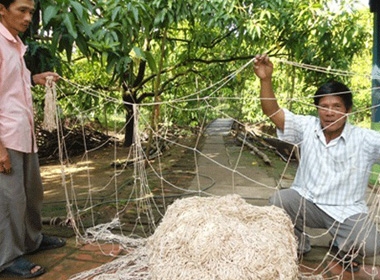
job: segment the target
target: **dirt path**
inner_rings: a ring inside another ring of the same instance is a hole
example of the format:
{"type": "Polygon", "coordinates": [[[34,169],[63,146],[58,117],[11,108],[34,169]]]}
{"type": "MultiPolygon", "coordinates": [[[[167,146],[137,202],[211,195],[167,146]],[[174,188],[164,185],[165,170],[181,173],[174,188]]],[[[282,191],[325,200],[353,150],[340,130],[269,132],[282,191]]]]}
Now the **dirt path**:
{"type": "MultiPolygon", "coordinates": [[[[120,145],[116,147],[111,146],[93,151],[83,155],[70,158],[70,161],[63,164],[56,162],[41,165],[41,173],[45,189],[43,212],[44,220],[56,217],[64,218],[67,214],[67,205],[66,196],[79,215],[77,219],[86,227],[97,223],[108,222],[120,210],[120,206],[125,207],[122,211],[122,216],[126,219],[125,223],[128,230],[135,225],[136,213],[139,209],[135,202],[126,204],[122,201],[132,196],[136,197],[137,194],[132,194],[137,188],[133,186],[140,183],[135,181],[136,176],[133,164],[123,164],[132,157],[128,149],[120,145]],[[115,193],[117,191],[120,205],[115,206],[115,193]],[[91,205],[98,205],[92,209],[91,205]]],[[[186,189],[191,182],[194,175],[195,166],[193,148],[199,140],[194,136],[178,139],[180,145],[173,145],[159,157],[153,159],[145,164],[146,175],[149,179],[149,189],[156,197],[165,196],[164,200],[157,199],[158,211],[164,211],[168,204],[182,192],[175,189],[172,185],[179,186],[186,189]],[[157,177],[158,171],[164,179],[157,177]]],[[[157,220],[162,216],[157,213],[153,213],[157,220]]],[[[148,220],[141,223],[147,224],[148,220]]]]}
{"type": "MultiPolygon", "coordinates": [[[[131,159],[129,149],[118,146],[112,146],[92,151],[84,155],[71,158],[69,162],[62,165],[56,162],[46,164],[41,166],[41,172],[45,188],[45,195],[43,211],[43,215],[48,219],[52,217],[65,217],[67,213],[67,196],[70,204],[84,228],[103,222],[109,222],[116,214],[123,219],[125,230],[129,231],[136,230],[136,217],[139,216],[139,227],[142,232],[146,231],[145,227],[151,223],[150,219],[154,219],[157,224],[167,207],[175,199],[183,195],[183,191],[179,190],[176,186],[185,189],[189,188],[194,177],[195,167],[194,147],[201,151],[204,138],[199,139],[194,135],[186,137],[179,138],[177,145],[173,145],[161,155],[145,163],[145,175],[140,178],[136,173],[133,164],[125,165],[126,160],[131,159]],[[148,197],[146,203],[154,204],[153,213],[149,213],[147,205],[143,205],[141,201],[128,198],[148,197]],[[148,191],[140,187],[144,178],[148,179],[148,191]],[[149,199],[150,192],[156,197],[149,199]],[[117,196],[118,202],[114,201],[117,196]]],[[[258,158],[254,167],[265,171],[259,172],[262,176],[278,178],[285,164],[272,152],[268,154],[271,158],[273,165],[269,167],[258,158]]],[[[238,145],[231,135],[225,139],[226,145],[238,145]]],[[[251,159],[254,155],[246,148],[245,152],[252,168],[251,159]]]]}

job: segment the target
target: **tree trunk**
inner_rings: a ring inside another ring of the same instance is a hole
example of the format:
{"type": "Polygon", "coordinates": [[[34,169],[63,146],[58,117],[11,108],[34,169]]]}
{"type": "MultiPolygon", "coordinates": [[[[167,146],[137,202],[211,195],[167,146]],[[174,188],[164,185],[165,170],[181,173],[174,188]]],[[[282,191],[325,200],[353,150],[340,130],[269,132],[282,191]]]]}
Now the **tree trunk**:
{"type": "Polygon", "coordinates": [[[125,136],[123,146],[126,147],[130,147],[134,142],[134,136],[133,138],[134,132],[134,119],[133,110],[128,110],[126,114],[126,121],[125,132],[125,136]]]}
{"type": "Polygon", "coordinates": [[[126,115],[125,135],[123,146],[126,147],[130,147],[134,142],[134,113],[133,106],[132,101],[133,103],[133,98],[130,97],[132,96],[123,96],[123,99],[125,103],[126,115]]]}

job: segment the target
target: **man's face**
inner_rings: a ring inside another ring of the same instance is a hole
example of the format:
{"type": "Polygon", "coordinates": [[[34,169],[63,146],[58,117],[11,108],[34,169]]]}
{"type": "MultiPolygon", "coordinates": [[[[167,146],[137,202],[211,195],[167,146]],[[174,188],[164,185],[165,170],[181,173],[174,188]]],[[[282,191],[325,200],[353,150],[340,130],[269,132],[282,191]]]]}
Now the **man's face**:
{"type": "Polygon", "coordinates": [[[16,37],[20,33],[25,32],[29,26],[31,22],[34,11],[34,0],[15,0],[7,9],[2,5],[0,3],[0,16],[1,14],[0,20],[3,25],[9,30],[12,35],[16,37]]]}
{"type": "Polygon", "coordinates": [[[343,101],[341,97],[337,96],[328,95],[321,98],[319,102],[318,108],[318,112],[322,128],[327,139],[331,140],[339,136],[342,132],[347,118],[346,113],[348,113],[352,110],[347,110],[343,101]]]}

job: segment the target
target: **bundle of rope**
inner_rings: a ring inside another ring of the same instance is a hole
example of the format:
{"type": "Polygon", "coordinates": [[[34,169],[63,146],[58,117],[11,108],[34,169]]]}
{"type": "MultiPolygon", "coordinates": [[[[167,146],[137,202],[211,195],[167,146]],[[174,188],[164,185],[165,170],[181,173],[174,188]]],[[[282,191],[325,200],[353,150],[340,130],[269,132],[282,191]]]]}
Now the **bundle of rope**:
{"type": "Polygon", "coordinates": [[[52,76],[48,76],[46,79],[45,90],[45,98],[44,115],[44,119],[42,124],[42,128],[50,132],[57,128],[56,119],[56,92],[55,83],[52,76]]]}
{"type": "Polygon", "coordinates": [[[238,195],[228,195],[221,197],[193,197],[177,200],[169,206],[165,215],[153,235],[148,238],[142,248],[135,249],[132,254],[118,259],[114,264],[110,263],[96,269],[97,278],[88,278],[95,275],[87,272],[86,278],[81,278],[77,275],[75,279],[179,279],[183,280],[192,279],[218,279],[222,280],[255,279],[298,279],[297,245],[292,224],[290,220],[282,209],[272,206],[261,207],[250,205],[238,195]]]}
{"type": "Polygon", "coordinates": [[[236,194],[222,197],[213,197],[205,198],[195,197],[176,201],[170,206],[161,223],[147,243],[150,252],[149,269],[153,279],[296,279],[298,272],[296,242],[291,221],[281,209],[274,207],[266,207],[252,206],[236,194]]]}

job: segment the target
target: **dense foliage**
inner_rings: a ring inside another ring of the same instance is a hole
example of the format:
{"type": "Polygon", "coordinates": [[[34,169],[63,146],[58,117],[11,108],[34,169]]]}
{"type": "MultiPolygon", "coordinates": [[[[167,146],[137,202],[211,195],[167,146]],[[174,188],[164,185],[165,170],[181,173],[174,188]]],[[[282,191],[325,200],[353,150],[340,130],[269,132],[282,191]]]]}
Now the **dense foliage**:
{"type": "MultiPolygon", "coordinates": [[[[35,20],[42,20],[40,27],[31,32],[34,39],[38,39],[42,50],[49,49],[51,54],[61,59],[54,61],[54,65],[42,64],[57,68],[65,78],[102,93],[98,96],[88,94],[62,82],[62,88],[66,95],[76,96],[70,99],[71,105],[61,94],[60,101],[65,116],[78,115],[74,108],[84,111],[97,105],[101,111],[90,117],[100,117],[127,111],[126,123],[133,114],[131,103],[146,104],[154,101],[164,105],[147,106],[146,112],[152,113],[152,126],[171,123],[198,125],[218,116],[228,116],[244,121],[255,122],[263,119],[259,106],[257,82],[250,66],[237,73],[255,54],[267,52],[276,60],[275,85],[280,101],[297,112],[306,113],[313,111],[308,99],[318,85],[331,78],[342,80],[352,86],[355,91],[365,92],[357,97],[360,107],[368,105],[367,91],[360,91],[370,88],[369,82],[362,75],[344,76],[307,70],[280,62],[288,61],[368,74],[371,64],[353,65],[359,58],[368,60],[372,37],[369,10],[357,11],[351,9],[356,0],[341,0],[339,6],[332,7],[329,0],[245,0],[212,0],[208,1],[188,0],[101,0],[97,1],[81,0],[49,0],[38,2],[42,17],[35,20]],[[108,97],[126,101],[125,106],[115,105],[108,97]],[[210,87],[231,75],[231,79],[219,86],[210,87]]],[[[369,113],[365,111],[353,117],[359,122],[366,119],[369,113]]],[[[127,128],[126,138],[131,137],[131,130],[127,128]]]]}

